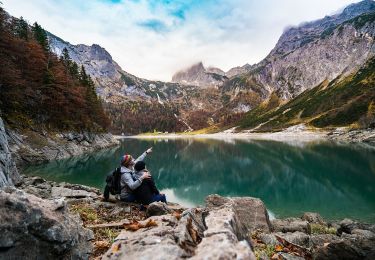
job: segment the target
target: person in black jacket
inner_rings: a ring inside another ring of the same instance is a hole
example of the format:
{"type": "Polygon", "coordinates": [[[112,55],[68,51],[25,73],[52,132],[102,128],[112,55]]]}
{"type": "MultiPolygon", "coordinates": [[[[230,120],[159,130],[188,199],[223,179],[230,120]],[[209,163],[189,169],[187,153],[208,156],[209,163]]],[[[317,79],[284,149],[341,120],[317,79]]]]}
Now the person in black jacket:
{"type": "MultiPolygon", "coordinates": [[[[165,194],[161,194],[157,188],[153,179],[151,175],[151,178],[143,180],[142,184],[136,189],[133,192],[137,201],[142,204],[147,205],[151,203],[156,201],[160,201],[166,203],[167,203],[165,194]]],[[[138,176],[142,176],[145,172],[149,173],[147,169],[146,168],[146,164],[142,161],[138,161],[134,166],[134,177],[137,178],[138,176]]]]}

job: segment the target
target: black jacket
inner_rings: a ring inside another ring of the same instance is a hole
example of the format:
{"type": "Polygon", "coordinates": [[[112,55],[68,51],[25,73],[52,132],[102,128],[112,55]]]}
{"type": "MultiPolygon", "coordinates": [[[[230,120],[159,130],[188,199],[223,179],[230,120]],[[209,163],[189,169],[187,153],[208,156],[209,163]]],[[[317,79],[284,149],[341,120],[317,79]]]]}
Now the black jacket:
{"type": "Polygon", "coordinates": [[[158,194],[160,193],[158,189],[157,189],[154,181],[151,176],[151,178],[149,179],[144,179],[139,187],[133,191],[133,193],[135,196],[137,201],[142,204],[147,205],[151,203],[153,195],[158,194]]]}

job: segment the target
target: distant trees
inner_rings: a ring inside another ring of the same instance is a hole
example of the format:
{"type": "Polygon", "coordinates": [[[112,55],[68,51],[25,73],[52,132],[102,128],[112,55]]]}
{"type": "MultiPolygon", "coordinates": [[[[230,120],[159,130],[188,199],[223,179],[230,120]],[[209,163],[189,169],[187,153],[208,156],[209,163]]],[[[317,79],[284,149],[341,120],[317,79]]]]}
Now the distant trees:
{"type": "Polygon", "coordinates": [[[14,127],[21,128],[42,128],[62,130],[91,131],[102,131],[107,128],[109,121],[105,114],[100,101],[95,92],[94,84],[90,76],[70,58],[68,50],[63,50],[62,57],[58,57],[49,50],[47,32],[37,23],[30,27],[23,18],[17,19],[7,22],[8,16],[4,10],[0,7],[0,109],[5,120],[14,127]]]}
{"type": "Polygon", "coordinates": [[[161,131],[162,132],[168,131],[169,132],[181,132],[186,130],[186,126],[176,117],[179,113],[178,108],[169,104],[162,105],[157,102],[134,101],[130,101],[121,104],[105,103],[105,109],[111,120],[111,132],[119,134],[123,133],[130,134],[135,134],[147,132],[161,131]]]}

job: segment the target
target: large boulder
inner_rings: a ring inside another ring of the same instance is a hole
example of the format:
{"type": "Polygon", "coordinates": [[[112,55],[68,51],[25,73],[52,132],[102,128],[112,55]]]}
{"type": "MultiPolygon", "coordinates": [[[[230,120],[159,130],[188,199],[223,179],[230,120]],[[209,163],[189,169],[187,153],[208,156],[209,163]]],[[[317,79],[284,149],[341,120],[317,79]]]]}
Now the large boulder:
{"type": "Polygon", "coordinates": [[[195,209],[184,212],[180,220],[173,215],[154,216],[144,221],[136,224],[146,227],[141,228],[134,232],[129,230],[122,231],[115,241],[113,245],[103,257],[103,259],[152,259],[156,260],[173,259],[178,259],[190,257],[194,254],[194,249],[201,240],[203,236],[204,225],[203,218],[204,211],[195,209]],[[150,222],[155,224],[147,227],[150,222]]]}
{"type": "Polygon", "coordinates": [[[0,259],[88,259],[92,249],[90,240],[93,240],[93,234],[90,230],[83,228],[79,217],[70,215],[62,199],[53,201],[42,199],[12,187],[7,187],[0,191],[0,249],[0,259]]]}
{"type": "Polygon", "coordinates": [[[271,225],[268,213],[264,204],[261,200],[257,198],[247,197],[222,197],[216,194],[210,195],[206,198],[206,205],[211,211],[215,209],[225,208],[229,208],[233,211],[241,226],[239,229],[241,229],[241,234],[237,234],[241,237],[246,237],[250,233],[256,230],[260,230],[267,233],[271,231],[271,225]]]}
{"type": "Polygon", "coordinates": [[[154,202],[150,204],[149,204],[147,208],[146,214],[148,217],[155,216],[165,215],[172,212],[172,211],[165,203],[161,202],[154,202]]]}
{"type": "Polygon", "coordinates": [[[326,224],[322,217],[321,217],[319,213],[307,212],[305,212],[301,218],[301,219],[306,221],[310,223],[324,225],[326,224]]]}
{"type": "MultiPolygon", "coordinates": [[[[104,255],[103,259],[180,259],[184,258],[201,259],[255,259],[255,257],[248,240],[250,232],[258,227],[269,231],[268,218],[267,212],[263,204],[260,200],[252,198],[224,198],[217,195],[207,198],[207,208],[195,208],[184,211],[181,216],[175,213],[158,216],[153,216],[143,222],[140,226],[145,227],[138,229],[134,232],[129,230],[122,231],[109,251],[104,255]],[[157,226],[146,227],[151,220],[157,226]],[[251,217],[246,217],[248,212],[251,217]]],[[[159,210],[161,205],[157,204],[153,205],[157,207],[160,214],[169,212],[170,211],[159,210]]],[[[130,226],[129,229],[135,229],[130,226]]]]}
{"type": "Polygon", "coordinates": [[[9,148],[7,136],[2,119],[0,117],[0,188],[6,186],[17,184],[20,180],[20,177],[18,172],[14,161],[12,158],[9,148]]]}

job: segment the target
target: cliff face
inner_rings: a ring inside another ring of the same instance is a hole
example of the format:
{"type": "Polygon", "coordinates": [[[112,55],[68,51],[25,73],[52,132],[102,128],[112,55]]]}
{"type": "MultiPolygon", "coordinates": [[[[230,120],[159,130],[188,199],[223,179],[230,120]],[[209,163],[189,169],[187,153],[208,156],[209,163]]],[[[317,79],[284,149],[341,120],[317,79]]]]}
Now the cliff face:
{"type": "Polygon", "coordinates": [[[15,163],[12,158],[8,143],[7,136],[2,119],[0,117],[0,188],[6,186],[10,186],[16,184],[20,181],[20,177],[16,167],[15,163]]]}
{"type": "Polygon", "coordinates": [[[261,86],[269,93],[276,92],[282,99],[290,99],[298,95],[307,89],[311,89],[325,80],[331,80],[342,74],[348,74],[363,64],[374,55],[375,15],[375,1],[362,1],[362,2],[348,6],[342,13],[286,30],[280,38],[275,47],[265,59],[251,68],[249,72],[235,77],[225,84],[228,91],[237,87],[246,89],[255,84],[236,84],[240,80],[244,82],[252,81],[261,86]]]}

